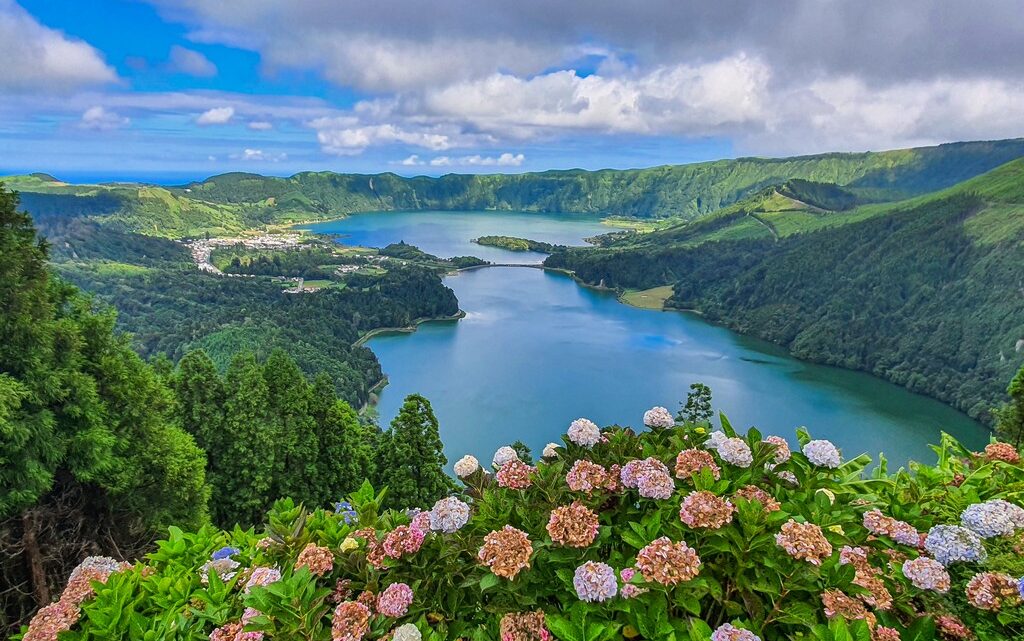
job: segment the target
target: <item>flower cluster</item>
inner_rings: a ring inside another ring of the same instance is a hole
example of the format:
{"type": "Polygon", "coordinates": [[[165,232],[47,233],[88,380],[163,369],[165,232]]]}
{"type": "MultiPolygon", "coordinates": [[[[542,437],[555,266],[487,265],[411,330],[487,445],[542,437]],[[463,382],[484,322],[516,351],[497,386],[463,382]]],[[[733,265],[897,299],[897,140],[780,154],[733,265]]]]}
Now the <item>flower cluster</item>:
{"type": "Polygon", "coordinates": [[[199,569],[202,585],[208,585],[211,573],[216,574],[221,581],[228,581],[233,578],[240,563],[229,557],[217,559],[212,559],[203,564],[199,569]]]}
{"type": "Polygon", "coordinates": [[[717,448],[718,455],[726,462],[741,468],[749,468],[753,461],[751,449],[744,439],[736,437],[731,437],[721,441],[717,448]]]}
{"type": "Polygon", "coordinates": [[[878,509],[867,511],[863,516],[862,523],[867,530],[877,536],[885,536],[903,545],[917,547],[920,542],[920,533],[910,524],[885,515],[878,509]]]}
{"type": "Polygon", "coordinates": [[[390,641],[421,641],[422,635],[417,627],[411,623],[406,623],[394,629],[391,634],[390,641]]]}
{"type": "Polygon", "coordinates": [[[447,497],[437,501],[428,514],[430,530],[449,534],[460,530],[468,522],[470,514],[470,506],[456,497],[447,497]]]}
{"type": "Polygon", "coordinates": [[[643,422],[646,427],[653,429],[663,429],[672,427],[675,423],[674,419],[671,413],[665,407],[656,406],[646,411],[643,416],[643,422]]]}
{"type": "Polygon", "coordinates": [[[833,551],[832,545],[825,537],[820,527],[811,523],[798,523],[793,518],[786,523],[782,525],[780,533],[776,534],[776,543],[781,547],[792,557],[799,560],[805,560],[814,565],[820,565],[823,560],[831,555],[833,551]]]}
{"type": "Polygon", "coordinates": [[[761,504],[765,512],[773,512],[781,509],[781,504],[766,491],[755,485],[747,485],[740,488],[734,492],[734,497],[744,499],[750,501],[757,501],[761,504]]]}
{"type": "Polygon", "coordinates": [[[950,589],[951,579],[949,574],[941,563],[928,557],[921,556],[904,562],[902,568],[903,575],[909,579],[914,586],[921,589],[944,593],[950,589]]]}
{"type": "Polygon", "coordinates": [[[578,502],[574,502],[570,505],[557,507],[551,512],[546,529],[553,542],[569,547],[585,547],[590,545],[595,539],[599,530],[598,517],[596,513],[578,502]]]}
{"type": "Polygon", "coordinates": [[[518,458],[510,460],[502,465],[495,475],[495,479],[500,487],[519,490],[529,488],[532,484],[531,475],[536,472],[536,468],[522,462],[518,458]]]}
{"type": "Polygon", "coordinates": [[[412,602],[414,597],[412,589],[406,583],[393,583],[386,588],[377,598],[376,603],[377,612],[385,616],[393,618],[398,618],[404,616],[412,602]]]}
{"type": "Polygon", "coordinates": [[[691,477],[695,475],[699,475],[703,469],[708,469],[716,481],[720,479],[721,474],[721,470],[710,453],[704,450],[696,449],[687,449],[682,451],[677,455],[675,469],[675,473],[676,477],[682,479],[691,477]]]}
{"type": "Polygon", "coordinates": [[[347,601],[338,605],[333,614],[331,635],[333,641],[360,641],[368,631],[371,613],[368,607],[362,603],[351,601],[347,601]]]}
{"type": "Polygon", "coordinates": [[[500,468],[513,460],[520,461],[518,454],[515,449],[509,446],[501,446],[495,453],[492,459],[492,465],[496,468],[500,468]]]}
{"type": "Polygon", "coordinates": [[[499,628],[500,632],[500,641],[551,641],[553,637],[546,627],[544,611],[538,610],[531,612],[515,612],[509,613],[502,617],[499,628]]]}
{"type": "Polygon", "coordinates": [[[281,572],[277,568],[267,567],[256,567],[251,572],[244,586],[244,592],[248,592],[255,587],[264,587],[281,579],[281,572]]]}
{"type": "Polygon", "coordinates": [[[984,451],[984,457],[990,461],[999,461],[1015,465],[1021,463],[1021,457],[1017,450],[1011,444],[1000,442],[995,442],[987,445],[984,451]]]}
{"type": "Polygon", "coordinates": [[[675,489],[674,483],[665,464],[653,457],[641,460],[632,460],[621,468],[620,477],[624,487],[638,489],[640,495],[645,498],[658,499],[666,499],[670,497],[675,489]]]}
{"type": "Polygon", "coordinates": [[[575,570],[573,582],[578,598],[583,601],[592,602],[600,602],[614,597],[617,593],[617,583],[614,569],[605,563],[587,561],[575,570]]]}
{"type": "Polygon", "coordinates": [[[567,435],[570,441],[579,446],[590,448],[597,444],[601,439],[601,435],[600,430],[596,424],[585,418],[579,418],[571,423],[567,431],[567,435]]]}
{"type": "Polygon", "coordinates": [[[335,502],[335,513],[341,516],[345,524],[352,524],[358,522],[358,516],[351,504],[347,501],[335,502]]]}
{"type": "Polygon", "coordinates": [[[390,558],[395,559],[399,559],[405,555],[410,554],[415,554],[421,547],[425,538],[425,533],[423,529],[409,525],[400,525],[386,535],[381,546],[385,555],[390,558]]]}
{"type": "Polygon", "coordinates": [[[812,464],[821,467],[832,469],[838,468],[841,464],[841,456],[839,451],[834,444],[827,440],[821,439],[809,441],[802,449],[802,452],[812,464]]]}
{"type": "Polygon", "coordinates": [[[684,542],[673,543],[668,537],[660,537],[647,545],[638,552],[636,566],[645,580],[654,582],[664,585],[672,585],[692,579],[700,572],[701,561],[696,551],[691,548],[684,542]]]}
{"type": "Polygon", "coordinates": [[[608,470],[602,466],[585,459],[580,459],[575,462],[570,470],[566,475],[566,481],[569,488],[574,491],[584,492],[589,496],[593,491],[607,487],[610,478],[608,470]]]}
{"type": "Polygon", "coordinates": [[[1013,504],[1001,499],[996,499],[970,505],[961,513],[961,525],[976,533],[983,538],[1012,535],[1018,528],[1024,528],[1024,508],[1013,504]]]}
{"type": "Polygon", "coordinates": [[[300,553],[295,564],[295,568],[300,568],[305,567],[309,569],[310,573],[316,576],[322,576],[332,571],[334,558],[332,553],[329,548],[316,545],[315,543],[308,543],[300,553]]]}
{"type": "Polygon", "coordinates": [[[558,448],[561,446],[557,443],[551,442],[546,444],[542,452],[542,457],[545,459],[552,459],[557,458],[558,454],[558,448]]]}
{"type": "Polygon", "coordinates": [[[80,616],[80,605],[94,594],[92,582],[106,583],[112,573],[128,569],[129,565],[107,557],[92,556],[85,559],[74,569],[58,601],[41,608],[32,619],[22,641],[55,641],[60,633],[67,631],[77,622],[80,616]]]}
{"type": "Polygon", "coordinates": [[[852,597],[839,590],[829,589],[822,594],[822,599],[825,615],[830,619],[837,616],[850,620],[866,620],[870,626],[874,626],[876,619],[874,614],[868,611],[864,604],[859,600],[852,597]]]}
{"type": "Polygon", "coordinates": [[[725,623],[714,630],[711,636],[711,641],[761,641],[760,637],[748,630],[735,627],[729,623],[725,623]]]}
{"type": "Polygon", "coordinates": [[[897,629],[880,625],[876,625],[871,631],[871,637],[872,641],[901,641],[901,635],[897,629]]]}
{"type": "Polygon", "coordinates": [[[727,500],[723,499],[708,491],[697,491],[689,494],[682,501],[679,514],[680,520],[689,527],[695,528],[718,529],[729,523],[732,519],[735,508],[732,503],[727,500]]]}
{"type": "Polygon", "coordinates": [[[636,570],[630,566],[621,570],[620,574],[623,584],[622,588],[620,592],[621,596],[626,599],[634,598],[643,594],[650,590],[632,583],[631,582],[636,574],[636,570]]]}
{"type": "Polygon", "coordinates": [[[774,456],[774,463],[772,466],[785,463],[791,459],[791,451],[788,442],[781,436],[771,435],[764,438],[762,442],[769,445],[774,446],[775,451],[774,456]]]}
{"type": "Polygon", "coordinates": [[[1013,605],[1019,604],[1022,599],[1018,589],[1017,581],[1012,577],[1003,573],[987,572],[977,574],[971,578],[966,587],[966,594],[968,602],[975,607],[983,610],[998,611],[1004,604],[1013,605]]]}
{"type": "Polygon", "coordinates": [[[971,630],[959,619],[953,615],[943,614],[935,618],[936,626],[943,638],[950,639],[969,639],[973,637],[971,630]]]}
{"type": "Polygon", "coordinates": [[[958,561],[969,562],[984,562],[988,557],[982,540],[975,532],[959,526],[939,525],[931,528],[927,535],[924,544],[925,549],[938,561],[946,566],[958,561]]]}
{"type": "Polygon", "coordinates": [[[470,476],[480,469],[480,465],[477,459],[471,455],[465,455],[454,464],[453,469],[456,475],[460,478],[466,478],[470,476]]]}
{"type": "Polygon", "coordinates": [[[478,552],[478,558],[484,565],[488,566],[495,575],[512,580],[522,570],[530,566],[530,558],[532,554],[532,546],[526,533],[507,524],[503,529],[491,532],[485,536],[483,545],[478,552]]]}

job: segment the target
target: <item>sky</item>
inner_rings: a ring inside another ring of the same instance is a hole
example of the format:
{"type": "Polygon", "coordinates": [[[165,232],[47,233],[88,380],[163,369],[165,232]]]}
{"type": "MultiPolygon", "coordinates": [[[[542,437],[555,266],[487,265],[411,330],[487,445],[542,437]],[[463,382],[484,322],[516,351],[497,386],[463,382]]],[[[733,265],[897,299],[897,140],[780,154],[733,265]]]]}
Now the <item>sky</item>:
{"type": "Polygon", "coordinates": [[[1019,0],[749,0],[555,0],[0,0],[0,174],[42,171],[70,180],[137,180],[181,182],[230,171],[285,175],[308,170],[411,175],[641,167],[743,156],[772,156],[900,148],[960,140],[1024,137],[1024,11],[1019,0]]]}

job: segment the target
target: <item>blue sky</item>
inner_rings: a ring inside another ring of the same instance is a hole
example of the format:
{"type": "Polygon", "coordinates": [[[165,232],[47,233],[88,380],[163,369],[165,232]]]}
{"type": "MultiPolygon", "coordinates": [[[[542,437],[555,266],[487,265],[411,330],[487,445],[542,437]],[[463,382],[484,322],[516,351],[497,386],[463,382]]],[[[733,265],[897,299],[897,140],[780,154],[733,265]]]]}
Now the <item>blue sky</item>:
{"type": "Polygon", "coordinates": [[[305,170],[422,174],[535,171],[556,168],[632,167],[684,163],[744,155],[770,156],[925,145],[954,140],[1017,137],[1024,133],[1024,17],[1013,1],[994,0],[939,8],[927,1],[780,0],[771,6],[730,0],[712,3],[647,0],[637,3],[594,1],[392,0],[364,3],[329,0],[19,0],[0,0],[0,142],[0,174],[44,171],[73,180],[139,179],[174,183],[233,170],[283,175],[305,170]]]}

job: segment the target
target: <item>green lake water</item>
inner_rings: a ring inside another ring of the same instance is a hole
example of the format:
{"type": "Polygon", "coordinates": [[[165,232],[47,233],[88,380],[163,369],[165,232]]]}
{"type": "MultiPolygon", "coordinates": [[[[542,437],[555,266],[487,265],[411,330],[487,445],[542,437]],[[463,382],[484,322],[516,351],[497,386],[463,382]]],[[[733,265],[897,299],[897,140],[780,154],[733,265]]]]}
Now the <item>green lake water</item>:
{"type": "MultiPolygon", "coordinates": [[[[814,436],[833,440],[847,456],[884,453],[892,463],[903,464],[909,459],[934,460],[926,444],[937,442],[940,431],[947,431],[975,449],[988,441],[986,429],[955,409],[866,374],[796,360],[779,348],[708,323],[693,314],[644,310],[622,304],[611,294],[581,287],[565,275],[520,267],[491,267],[452,275],[444,281],[454,291],[466,316],[462,320],[425,323],[414,334],[380,334],[366,343],[378,356],[389,381],[377,404],[383,426],[395,416],[404,396],[418,391],[432,401],[450,462],[468,452],[487,462],[496,448],[520,438],[537,452],[549,441],[556,441],[574,418],[587,417],[600,424],[641,425],[643,411],[657,404],[675,411],[691,383],[699,380],[712,388],[715,408],[726,413],[735,428],[755,426],[764,433],[780,434],[794,441],[795,428],[805,425],[814,436]]],[[[438,256],[475,255],[494,262],[538,263],[544,256],[482,247],[468,241],[486,234],[512,235],[560,244],[582,244],[583,238],[611,230],[592,218],[491,212],[419,212],[368,213],[310,227],[319,233],[339,234],[339,242],[377,247],[403,240],[438,256]]]]}

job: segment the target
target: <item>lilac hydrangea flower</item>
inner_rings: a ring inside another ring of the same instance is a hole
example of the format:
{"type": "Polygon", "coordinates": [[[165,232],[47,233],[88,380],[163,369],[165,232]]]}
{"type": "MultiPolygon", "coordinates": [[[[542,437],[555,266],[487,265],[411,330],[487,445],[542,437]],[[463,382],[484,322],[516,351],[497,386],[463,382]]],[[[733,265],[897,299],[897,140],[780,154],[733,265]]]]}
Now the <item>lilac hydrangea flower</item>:
{"type": "Polygon", "coordinates": [[[939,525],[931,528],[927,535],[925,542],[925,549],[939,562],[946,566],[958,561],[971,562],[984,562],[988,557],[981,537],[973,531],[963,527],[948,525],[939,525]]]}
{"type": "Polygon", "coordinates": [[[590,602],[601,602],[616,596],[618,589],[615,572],[612,567],[604,563],[588,561],[576,569],[573,582],[578,596],[580,600],[590,602]]]}
{"type": "Polygon", "coordinates": [[[646,411],[643,416],[644,425],[652,429],[663,429],[673,427],[675,423],[674,419],[671,413],[665,407],[656,406],[646,411]]]}
{"type": "Polygon", "coordinates": [[[470,508],[466,503],[455,497],[447,497],[437,501],[429,513],[430,530],[446,533],[454,533],[466,525],[470,515],[470,508]]]}
{"type": "Polygon", "coordinates": [[[961,524],[984,538],[1011,535],[1019,528],[1024,527],[1024,509],[1018,506],[1001,499],[994,499],[982,503],[972,504],[961,513],[961,524]]]}
{"type": "Polygon", "coordinates": [[[752,464],[753,459],[751,450],[749,446],[743,439],[736,437],[723,439],[718,446],[717,450],[721,459],[737,467],[746,468],[752,464]]]}
{"type": "Polygon", "coordinates": [[[590,448],[597,444],[601,439],[601,435],[600,430],[597,425],[588,419],[584,418],[579,418],[572,422],[567,432],[568,439],[577,445],[590,448]]]}

